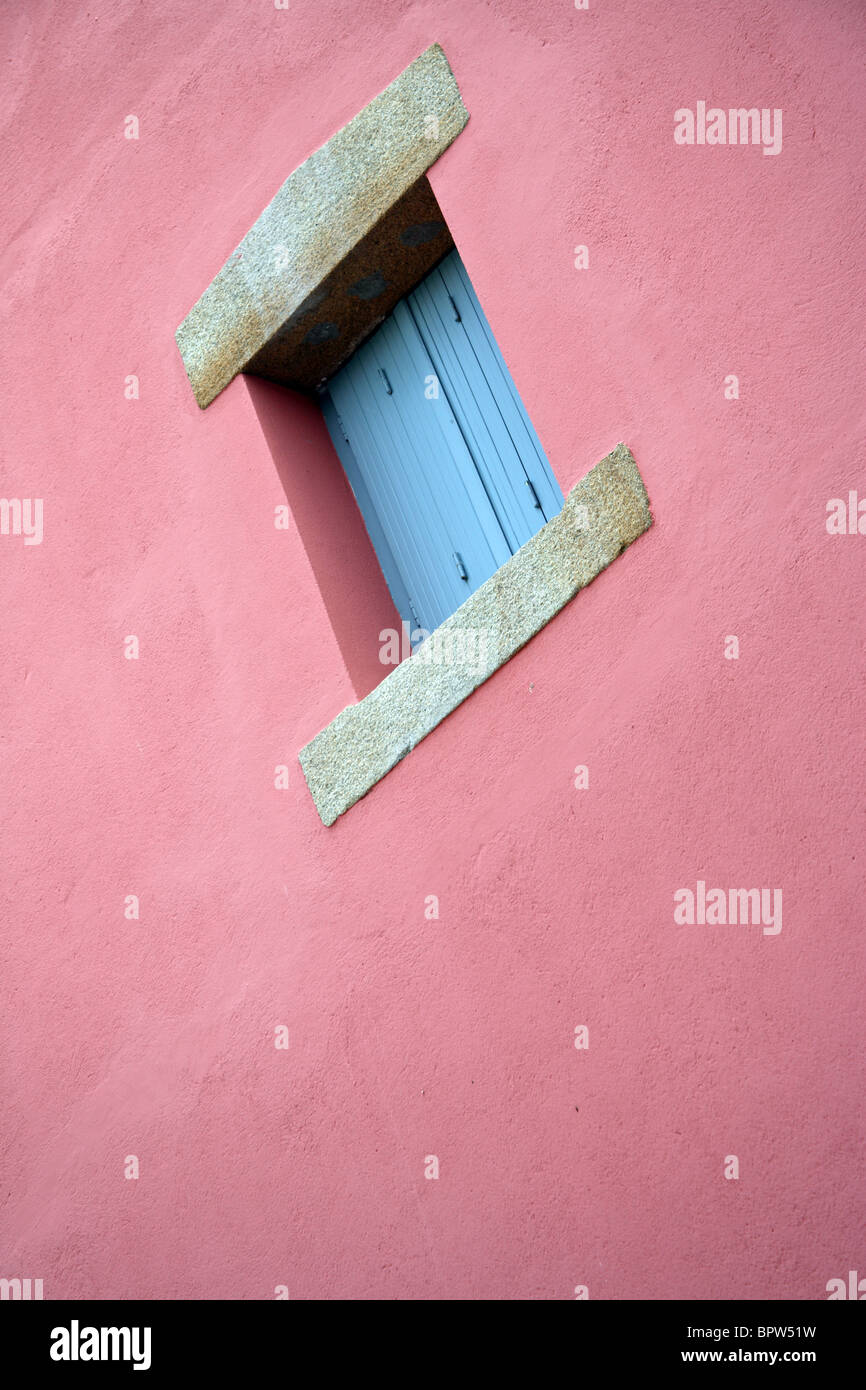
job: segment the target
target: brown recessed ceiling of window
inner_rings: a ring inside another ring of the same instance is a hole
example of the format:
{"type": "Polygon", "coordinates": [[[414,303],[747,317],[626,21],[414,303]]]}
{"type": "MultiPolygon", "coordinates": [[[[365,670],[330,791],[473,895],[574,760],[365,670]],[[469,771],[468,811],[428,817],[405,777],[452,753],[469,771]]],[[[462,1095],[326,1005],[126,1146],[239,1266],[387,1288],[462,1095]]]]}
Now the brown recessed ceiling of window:
{"type": "Polygon", "coordinates": [[[392,207],[299,308],[293,312],[245,367],[247,372],[309,393],[336,372],[395,306],[455,245],[427,178],[422,176],[392,207]]]}

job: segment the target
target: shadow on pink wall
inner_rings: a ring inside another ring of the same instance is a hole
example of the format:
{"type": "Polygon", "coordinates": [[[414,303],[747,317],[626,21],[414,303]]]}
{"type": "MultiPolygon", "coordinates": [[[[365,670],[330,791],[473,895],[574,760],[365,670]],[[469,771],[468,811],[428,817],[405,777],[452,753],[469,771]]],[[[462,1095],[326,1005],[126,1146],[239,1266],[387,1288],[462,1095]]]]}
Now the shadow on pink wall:
{"type": "Polygon", "coordinates": [[[317,582],[350,680],[359,700],[369,693],[392,669],[379,661],[379,633],[384,629],[400,630],[400,620],[353,494],[332,443],[317,401],[292,390],[250,375],[243,378],[285,493],[289,510],[317,582]]]}

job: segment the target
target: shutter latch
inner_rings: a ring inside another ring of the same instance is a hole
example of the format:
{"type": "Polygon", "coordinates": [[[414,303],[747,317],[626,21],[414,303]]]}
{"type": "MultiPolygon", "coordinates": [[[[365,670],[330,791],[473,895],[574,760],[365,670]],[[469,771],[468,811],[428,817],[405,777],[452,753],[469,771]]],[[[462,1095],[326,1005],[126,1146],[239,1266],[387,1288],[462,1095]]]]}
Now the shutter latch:
{"type": "Polygon", "coordinates": [[[529,489],[533,500],[533,506],[541,511],[541,505],[534,487],[532,483],[529,479],[526,479],[526,485],[529,489]]]}
{"type": "Polygon", "coordinates": [[[392,395],[393,393],[393,389],[387,374],[384,368],[379,368],[379,373],[384,383],[387,394],[392,395]]]}
{"type": "Polygon", "coordinates": [[[452,307],[454,318],[457,323],[461,322],[461,316],[453,296],[449,292],[448,297],[452,307]]]}
{"type": "Polygon", "coordinates": [[[461,579],[465,580],[469,579],[461,557],[458,552],[453,552],[453,558],[458,574],[461,579]]]}

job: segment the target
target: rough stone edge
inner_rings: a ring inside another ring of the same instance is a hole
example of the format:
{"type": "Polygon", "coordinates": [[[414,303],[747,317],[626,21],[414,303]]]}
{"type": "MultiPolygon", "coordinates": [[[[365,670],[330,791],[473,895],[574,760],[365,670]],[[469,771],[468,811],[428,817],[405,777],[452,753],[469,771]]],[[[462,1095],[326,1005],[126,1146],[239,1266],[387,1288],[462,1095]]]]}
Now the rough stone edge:
{"type": "Polygon", "coordinates": [[[180,324],[174,334],[196,401],[203,410],[238,375],[280,327],[285,318],[306,303],[318,286],[455,140],[470,119],[448,59],[438,42],[430,45],[363,109],[291,173],[180,324]],[[347,176],[341,193],[355,214],[355,224],[349,225],[326,267],[311,277],[292,280],[292,265],[277,269],[273,259],[273,246],[297,240],[297,227],[305,220],[320,232],[334,210],[335,196],[330,190],[318,205],[313,200],[324,183],[322,166],[330,159],[338,166],[355,134],[363,132],[367,162],[389,169],[389,137],[398,144],[412,102],[423,102],[423,116],[438,116],[441,126],[438,135],[399,150],[398,167],[386,201],[370,200],[352,193],[357,172],[347,176]]]}
{"type": "Polygon", "coordinates": [[[480,672],[458,665],[436,665],[420,661],[417,654],[398,665],[362,702],[347,707],[298,753],[306,781],[322,822],[328,826],[360,799],[466,698],[544,627],[578,591],[586,586],[653,523],[645,486],[630,450],[621,442],[573,487],[560,511],[429,637],[432,644],[450,629],[483,629],[487,637],[486,660],[480,672]]]}

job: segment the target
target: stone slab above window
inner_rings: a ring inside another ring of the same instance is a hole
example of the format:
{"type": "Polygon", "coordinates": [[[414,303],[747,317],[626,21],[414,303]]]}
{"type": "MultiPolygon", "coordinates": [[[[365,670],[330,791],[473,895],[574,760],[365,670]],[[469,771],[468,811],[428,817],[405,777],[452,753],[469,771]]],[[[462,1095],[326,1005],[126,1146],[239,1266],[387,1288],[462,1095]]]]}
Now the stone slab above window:
{"type": "Polygon", "coordinates": [[[439,44],[431,45],[362,111],[290,175],[178,328],[176,338],[198,405],[206,408],[239,372],[248,371],[309,392],[332,374],[394,306],[454,244],[424,174],[463,129],[469,117],[446,57],[439,44]]]}

